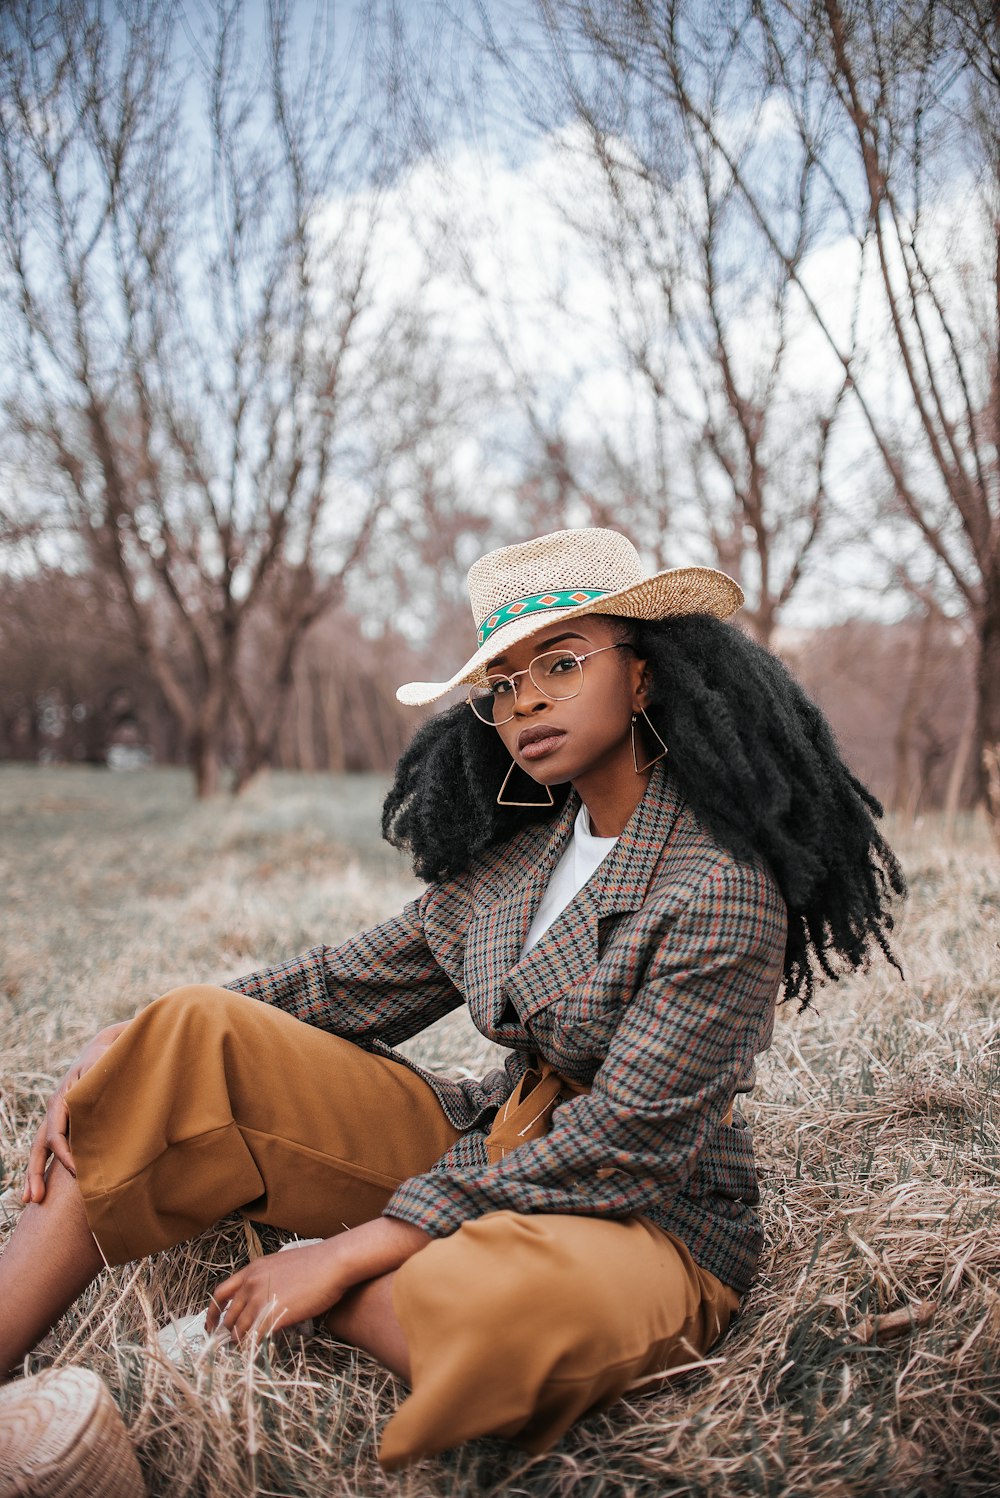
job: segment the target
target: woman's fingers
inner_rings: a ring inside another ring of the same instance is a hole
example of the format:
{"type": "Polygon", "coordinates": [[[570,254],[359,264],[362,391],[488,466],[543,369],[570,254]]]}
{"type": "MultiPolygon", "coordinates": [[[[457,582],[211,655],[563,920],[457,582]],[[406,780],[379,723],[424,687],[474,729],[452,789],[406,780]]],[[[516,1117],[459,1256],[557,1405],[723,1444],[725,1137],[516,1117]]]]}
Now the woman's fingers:
{"type": "Polygon", "coordinates": [[[242,1268],[217,1285],[212,1293],[213,1299],[222,1302],[229,1298],[242,1282],[246,1275],[248,1269],[242,1268]]]}
{"type": "Polygon", "coordinates": [[[57,1134],[49,1136],[48,1145],[51,1152],[64,1167],[71,1176],[76,1177],[75,1163],[65,1134],[57,1134]]]}
{"type": "Polygon", "coordinates": [[[62,1165],[75,1177],[76,1171],[68,1140],[69,1115],[63,1095],[60,1091],[51,1101],[46,1117],[47,1135],[46,1143],[49,1150],[62,1165]]]}
{"type": "Polygon", "coordinates": [[[26,1205],[32,1202],[39,1203],[45,1198],[45,1167],[50,1153],[47,1143],[48,1124],[46,1119],[39,1128],[30,1149],[25,1182],[22,1198],[26,1205]]]}
{"type": "Polygon", "coordinates": [[[217,1330],[232,1335],[235,1327],[252,1297],[252,1286],[249,1280],[249,1265],[219,1284],[211,1294],[209,1307],[206,1316],[206,1329],[211,1333],[217,1330]]]}
{"type": "Polygon", "coordinates": [[[258,1307],[255,1301],[248,1302],[238,1311],[234,1308],[226,1318],[226,1324],[236,1342],[241,1343],[253,1333],[261,1337],[268,1335],[286,1324],[287,1313],[283,1309],[278,1307],[277,1301],[273,1298],[258,1307]]]}
{"type": "Polygon", "coordinates": [[[68,1138],[69,1114],[65,1099],[66,1093],[108,1048],[126,1026],[122,1023],[99,1033],[88,1045],[68,1070],[47,1105],[45,1118],[38,1131],[31,1147],[22,1198],[25,1204],[42,1202],[46,1193],[45,1170],[50,1155],[54,1156],[72,1176],[77,1174],[68,1138]]]}
{"type": "Polygon", "coordinates": [[[245,1268],[236,1272],[225,1280],[219,1283],[211,1293],[208,1320],[211,1327],[217,1319],[223,1307],[233,1299],[242,1286],[247,1272],[245,1268]]]}
{"type": "Polygon", "coordinates": [[[210,1297],[210,1302],[206,1314],[206,1329],[211,1334],[225,1325],[225,1318],[232,1302],[221,1293],[221,1285],[210,1297]]]}
{"type": "Polygon", "coordinates": [[[223,1299],[218,1290],[212,1297],[210,1306],[206,1316],[206,1328],[209,1333],[226,1333],[239,1344],[253,1332],[260,1336],[264,1336],[286,1324],[286,1314],[273,1296],[264,1301],[258,1293],[244,1293],[239,1288],[228,1298],[223,1299]]]}
{"type": "Polygon", "coordinates": [[[69,1116],[62,1094],[58,1092],[49,1102],[45,1118],[39,1128],[31,1147],[22,1198],[25,1203],[39,1203],[44,1200],[46,1192],[45,1172],[49,1156],[54,1156],[75,1178],[76,1170],[68,1140],[68,1128],[69,1116]]]}

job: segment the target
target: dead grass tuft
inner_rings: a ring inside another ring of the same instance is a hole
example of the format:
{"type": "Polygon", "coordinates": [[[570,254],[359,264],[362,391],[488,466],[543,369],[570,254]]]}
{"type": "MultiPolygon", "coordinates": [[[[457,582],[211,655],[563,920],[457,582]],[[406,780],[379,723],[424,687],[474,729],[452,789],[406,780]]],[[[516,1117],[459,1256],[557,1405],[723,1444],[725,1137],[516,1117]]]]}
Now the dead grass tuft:
{"type": "MultiPolygon", "coordinates": [[[[898,930],[907,983],[882,966],[821,993],[815,1014],[783,1012],[747,1112],[755,1128],[768,1241],[761,1277],[732,1331],[703,1367],[661,1382],[580,1425],[554,1454],[538,1459],[486,1440],[391,1478],[374,1463],[376,1433],[402,1394],[394,1379],[362,1356],[322,1339],[263,1343],[243,1356],[215,1348],[177,1367],[157,1352],[154,1331],[168,1319],[203,1307],[210,1286],[247,1252],[242,1226],[228,1222],[193,1244],[105,1275],[32,1358],[33,1366],[82,1360],[106,1377],[127,1419],[153,1494],[236,1498],[248,1494],[532,1495],[644,1495],[713,1498],[752,1494],[903,1498],[994,1495],[1000,1490],[1000,1102],[1000,866],[984,827],[971,822],[951,844],[930,823],[897,838],[914,892],[898,930]]],[[[185,777],[164,771],[117,777],[87,771],[0,771],[5,907],[0,1017],[6,1039],[0,1059],[0,1189],[18,1182],[42,1098],[84,1038],[158,992],[193,978],[214,981],[347,932],[397,909],[414,886],[395,856],[376,842],[380,784],[283,775],[257,784],[239,804],[192,805],[185,777]]],[[[456,1015],[419,1041],[430,1063],[479,1070],[491,1049],[456,1015]]]]}

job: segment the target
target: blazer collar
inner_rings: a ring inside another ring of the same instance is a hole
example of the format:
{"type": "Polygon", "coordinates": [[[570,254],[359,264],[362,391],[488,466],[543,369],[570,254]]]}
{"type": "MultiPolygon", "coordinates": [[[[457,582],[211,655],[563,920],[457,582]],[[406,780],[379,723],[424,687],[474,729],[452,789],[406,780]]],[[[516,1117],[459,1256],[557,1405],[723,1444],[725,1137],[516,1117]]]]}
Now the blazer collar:
{"type": "Polygon", "coordinates": [[[682,801],[670,775],[657,765],[645,793],[613,849],[573,900],[574,938],[571,944],[559,944],[555,956],[545,937],[522,958],[521,953],[530,924],[555,865],[568,843],[580,802],[574,792],[551,824],[531,828],[495,850],[474,891],[474,909],[467,928],[464,957],[464,988],[476,1024],[485,1033],[509,1045],[511,1036],[498,1030],[508,995],[523,1022],[547,1005],[558,990],[592,972],[600,953],[600,923],[608,917],[640,908],[654,872],[669,843],[682,801]],[[545,984],[535,980],[544,953],[548,953],[545,984]]]}
{"type": "MultiPolygon", "coordinates": [[[[600,916],[634,911],[641,906],[657,863],[672,832],[681,806],[681,795],[672,777],[661,762],[654,767],[646,789],[612,850],[585,887],[593,897],[600,916]]],[[[555,866],[569,842],[581,803],[579,795],[573,790],[554,821],[529,828],[494,851],[481,876],[477,892],[477,905],[494,903],[527,894],[530,886],[539,886],[539,899],[555,866]]]]}
{"type": "Polygon", "coordinates": [[[654,766],[647,788],[613,849],[601,863],[584,889],[590,894],[599,917],[634,911],[641,907],[654,872],[668,843],[681,808],[681,796],[672,776],[661,762],[654,766]]]}
{"type": "Polygon", "coordinates": [[[580,802],[575,792],[571,791],[566,802],[553,821],[533,825],[493,850],[478,882],[477,901],[490,904],[512,898],[528,886],[538,882],[543,889],[555,865],[568,843],[580,802]]]}

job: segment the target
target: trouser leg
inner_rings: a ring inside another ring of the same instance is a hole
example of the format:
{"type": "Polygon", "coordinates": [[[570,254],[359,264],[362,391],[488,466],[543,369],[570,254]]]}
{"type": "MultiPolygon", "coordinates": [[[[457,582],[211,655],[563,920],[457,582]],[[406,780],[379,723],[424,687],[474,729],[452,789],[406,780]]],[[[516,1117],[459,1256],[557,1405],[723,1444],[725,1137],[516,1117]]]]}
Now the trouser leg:
{"type": "Polygon", "coordinates": [[[373,1054],[243,995],[206,985],[177,989],[144,1009],[68,1095],[72,1149],[89,1224],[108,1263],[121,1263],[188,1239],[234,1210],[306,1236],[327,1236],[377,1216],[402,1180],[426,1170],[458,1137],[428,1084],[400,1063],[373,1054]]]}
{"type": "Polygon", "coordinates": [[[381,1463],[390,1469],[485,1433],[505,1437],[532,1452],[546,1451],[580,1416],[614,1402],[638,1378],[699,1359],[726,1328],[738,1305],[737,1293],[694,1264],[682,1242],[639,1218],[619,1222],[561,1215],[526,1216],[501,1211],[463,1225],[455,1234],[431,1244],[396,1272],[393,1303],[411,1355],[412,1392],[385,1430],[380,1453],[381,1463]]]}

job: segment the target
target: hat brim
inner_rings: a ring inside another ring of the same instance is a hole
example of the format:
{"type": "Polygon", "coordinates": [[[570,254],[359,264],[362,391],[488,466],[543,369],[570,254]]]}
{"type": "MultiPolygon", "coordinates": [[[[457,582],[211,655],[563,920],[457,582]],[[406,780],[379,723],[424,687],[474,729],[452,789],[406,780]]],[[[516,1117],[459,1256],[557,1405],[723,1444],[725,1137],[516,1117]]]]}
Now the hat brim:
{"type": "Polygon", "coordinates": [[[481,684],[489,661],[522,640],[548,628],[554,623],[586,615],[605,614],[652,621],[694,614],[707,614],[720,619],[727,619],[743,605],[744,592],[730,576],[716,569],[704,567],[686,567],[663,571],[630,586],[573,608],[558,608],[530,614],[502,626],[447,682],[409,682],[397,688],[396,697],[401,703],[411,706],[426,706],[462,684],[481,684]]]}

